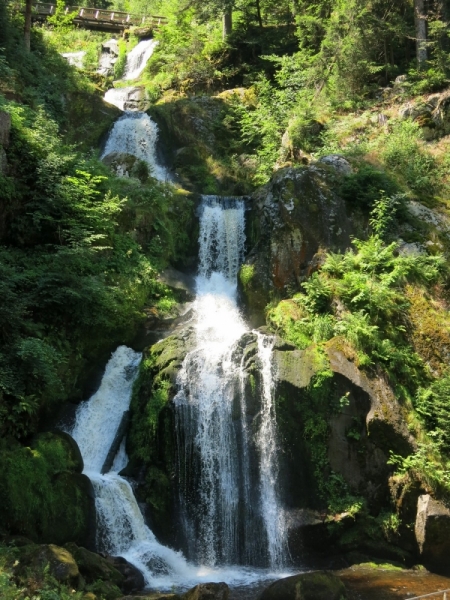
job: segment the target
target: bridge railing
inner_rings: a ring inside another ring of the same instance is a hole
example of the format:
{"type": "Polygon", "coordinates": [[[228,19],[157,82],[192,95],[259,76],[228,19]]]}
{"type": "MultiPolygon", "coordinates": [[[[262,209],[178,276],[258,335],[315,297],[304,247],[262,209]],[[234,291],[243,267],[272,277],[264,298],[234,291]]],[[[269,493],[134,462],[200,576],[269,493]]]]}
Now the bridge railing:
{"type": "MultiPolygon", "coordinates": [[[[154,27],[158,27],[167,23],[167,18],[161,16],[149,15],[138,15],[125,12],[101,9],[89,7],[84,7],[67,5],[65,8],[65,14],[75,13],[74,21],[79,22],[87,21],[92,22],[109,22],[117,24],[141,25],[146,24],[154,27]]],[[[38,2],[33,4],[32,9],[33,16],[38,18],[40,17],[45,18],[54,15],[56,10],[56,4],[38,2]]]]}

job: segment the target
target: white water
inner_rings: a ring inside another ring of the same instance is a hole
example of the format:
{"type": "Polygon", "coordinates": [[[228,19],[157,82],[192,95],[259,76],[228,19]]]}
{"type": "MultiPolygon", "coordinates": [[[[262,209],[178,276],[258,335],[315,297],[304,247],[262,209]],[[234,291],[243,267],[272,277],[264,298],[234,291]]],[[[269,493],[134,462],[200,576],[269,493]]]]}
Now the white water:
{"type": "Polygon", "coordinates": [[[226,580],[231,585],[245,585],[274,575],[252,569],[221,568],[213,569],[188,563],[182,554],[160,544],[146,524],[135,498],[129,482],[118,474],[128,463],[124,441],[120,447],[110,472],[102,476],[100,471],[112,444],[124,412],[128,410],[133,386],[141,356],[129,348],[121,346],[113,354],[107,365],[99,390],[86,402],[80,405],[77,411],[75,423],[71,433],[79,445],[85,464],[84,472],[91,480],[94,488],[97,517],[97,549],[111,555],[124,557],[142,571],[147,587],[165,590],[189,587],[201,582],[218,582],[226,580]]]}
{"type": "Polygon", "coordinates": [[[284,565],[285,530],[277,493],[276,427],[272,398],[270,364],[271,343],[258,334],[258,355],[262,366],[263,394],[256,444],[259,476],[259,494],[255,494],[252,488],[249,432],[246,417],[242,361],[237,362],[233,356],[239,338],[248,330],[238,310],[236,280],[244,249],[244,207],[241,201],[226,201],[225,206],[217,199],[205,196],[200,224],[200,266],[197,281],[197,297],[194,305],[196,348],[186,356],[179,379],[180,389],[175,399],[180,458],[179,473],[182,484],[182,503],[185,514],[186,538],[194,536],[196,544],[190,551],[197,559],[209,565],[226,564],[248,561],[278,569],[284,565]],[[235,419],[236,397],[240,397],[240,419],[235,419]]]}
{"type": "Polygon", "coordinates": [[[170,180],[170,177],[166,169],[159,164],[156,155],[156,145],[158,137],[158,127],[145,112],[127,112],[116,121],[106,143],[105,148],[101,157],[102,159],[109,155],[114,153],[121,154],[129,154],[143,161],[148,165],[151,175],[162,181],[170,180]]]}
{"type": "Polygon", "coordinates": [[[137,45],[128,55],[125,70],[121,80],[133,80],[139,78],[145,67],[147,62],[153,53],[155,48],[158,44],[158,41],[152,39],[150,40],[146,40],[140,41],[137,45]]]}
{"type": "MultiPolygon", "coordinates": [[[[110,133],[101,157],[102,159],[113,153],[120,154],[129,154],[145,162],[148,166],[151,175],[161,181],[170,181],[171,177],[166,169],[159,164],[156,153],[156,148],[158,137],[158,126],[146,113],[135,109],[133,106],[138,106],[143,93],[143,89],[136,87],[127,87],[123,88],[113,88],[107,91],[104,97],[105,101],[116,106],[126,113],[116,121],[110,133]]],[[[141,42],[128,54],[125,72],[122,79],[127,80],[135,79],[140,75],[158,42],[154,40],[146,40],[141,42]]]]}

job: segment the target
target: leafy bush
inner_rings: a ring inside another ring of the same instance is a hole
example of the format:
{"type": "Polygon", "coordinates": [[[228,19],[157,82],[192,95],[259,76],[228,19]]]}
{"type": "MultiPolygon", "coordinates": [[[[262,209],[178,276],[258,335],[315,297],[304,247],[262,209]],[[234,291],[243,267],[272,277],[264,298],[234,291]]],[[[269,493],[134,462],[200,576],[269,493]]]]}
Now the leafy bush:
{"type": "Polygon", "coordinates": [[[374,168],[370,165],[365,164],[354,173],[346,176],[342,181],[339,187],[339,195],[351,205],[355,205],[367,210],[371,210],[376,202],[379,198],[382,191],[389,196],[393,195],[397,190],[397,186],[387,174],[374,168]]]}

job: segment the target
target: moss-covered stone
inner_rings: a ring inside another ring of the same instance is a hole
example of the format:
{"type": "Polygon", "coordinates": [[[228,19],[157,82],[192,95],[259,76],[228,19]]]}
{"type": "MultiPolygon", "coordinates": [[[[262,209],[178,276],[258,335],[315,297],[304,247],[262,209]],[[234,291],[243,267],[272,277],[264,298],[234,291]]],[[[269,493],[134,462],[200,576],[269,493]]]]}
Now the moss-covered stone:
{"type": "Polygon", "coordinates": [[[67,543],[65,548],[72,556],[76,562],[80,572],[88,584],[93,583],[98,580],[106,580],[111,582],[120,587],[123,583],[124,579],[123,575],[107,560],[101,556],[86,549],[78,546],[74,543],[67,543]]]}
{"type": "Polygon", "coordinates": [[[45,433],[35,437],[31,447],[23,447],[12,441],[0,448],[0,458],[2,462],[0,477],[0,514],[3,525],[11,533],[24,535],[37,542],[49,542],[60,544],[70,541],[81,543],[88,543],[94,511],[92,489],[90,479],[80,473],[82,462],[75,443],[68,435],[59,433],[45,433]]]}
{"type": "Polygon", "coordinates": [[[263,591],[259,600],[345,600],[346,596],[345,586],[338,577],[330,572],[324,571],[315,571],[317,572],[299,574],[276,581],[263,591]]]}
{"type": "Polygon", "coordinates": [[[136,475],[140,472],[140,485],[137,492],[149,507],[154,531],[162,539],[172,541],[175,535],[173,517],[173,507],[174,497],[173,482],[175,463],[175,439],[174,416],[170,401],[174,397],[176,379],[184,357],[191,347],[192,341],[192,330],[188,328],[178,334],[166,338],[145,351],[133,393],[130,409],[131,421],[127,444],[130,462],[127,473],[136,475]]]}

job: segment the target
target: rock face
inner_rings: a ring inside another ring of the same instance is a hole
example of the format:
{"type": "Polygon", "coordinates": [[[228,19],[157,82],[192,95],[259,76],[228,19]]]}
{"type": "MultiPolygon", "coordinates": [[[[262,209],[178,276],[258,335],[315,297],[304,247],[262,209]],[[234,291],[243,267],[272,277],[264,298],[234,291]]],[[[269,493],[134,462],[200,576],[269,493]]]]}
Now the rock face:
{"type": "Polygon", "coordinates": [[[118,43],[116,39],[112,38],[112,39],[102,43],[102,47],[101,52],[99,63],[99,67],[96,72],[104,76],[110,76],[114,75],[114,66],[117,61],[119,54],[119,48],[118,43]]]}
{"type": "Polygon", "coordinates": [[[450,509],[441,502],[433,499],[429,494],[419,496],[418,500],[416,521],[415,524],[415,533],[420,553],[421,560],[426,567],[432,570],[446,575],[450,575],[450,509]]]}
{"type": "Polygon", "coordinates": [[[338,577],[329,572],[323,571],[299,574],[275,582],[263,591],[258,600],[345,600],[346,596],[345,586],[338,577]]]}
{"type": "Polygon", "coordinates": [[[425,99],[419,102],[410,102],[402,106],[399,110],[399,117],[403,119],[409,118],[415,121],[421,127],[425,140],[433,140],[442,137],[450,133],[450,90],[445,90],[444,92],[430,95],[425,99]]]}
{"type": "Polygon", "coordinates": [[[261,311],[273,295],[283,295],[289,290],[295,289],[317,268],[321,261],[321,255],[325,249],[334,251],[345,250],[350,244],[351,226],[346,214],[345,203],[334,192],[339,175],[336,169],[325,164],[317,164],[302,168],[286,168],[278,170],[268,184],[255,192],[249,203],[249,209],[247,221],[249,246],[250,250],[244,269],[251,269],[250,277],[241,278],[247,300],[251,308],[251,313],[261,311]]]}

